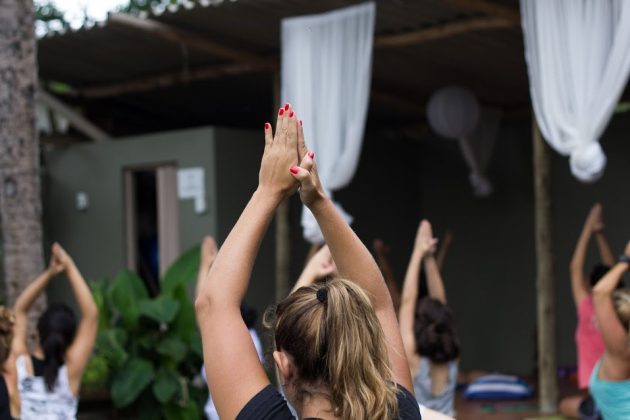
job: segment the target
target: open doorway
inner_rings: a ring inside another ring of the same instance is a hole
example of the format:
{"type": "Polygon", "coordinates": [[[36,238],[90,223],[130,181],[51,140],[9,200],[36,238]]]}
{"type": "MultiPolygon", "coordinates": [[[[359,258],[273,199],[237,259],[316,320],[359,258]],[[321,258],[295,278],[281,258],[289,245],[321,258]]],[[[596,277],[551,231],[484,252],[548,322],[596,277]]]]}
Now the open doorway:
{"type": "Polygon", "coordinates": [[[176,176],[177,172],[174,164],[159,165],[125,169],[125,173],[127,260],[127,267],[137,273],[143,280],[151,296],[156,296],[160,290],[160,279],[179,253],[179,227],[176,176]]]}

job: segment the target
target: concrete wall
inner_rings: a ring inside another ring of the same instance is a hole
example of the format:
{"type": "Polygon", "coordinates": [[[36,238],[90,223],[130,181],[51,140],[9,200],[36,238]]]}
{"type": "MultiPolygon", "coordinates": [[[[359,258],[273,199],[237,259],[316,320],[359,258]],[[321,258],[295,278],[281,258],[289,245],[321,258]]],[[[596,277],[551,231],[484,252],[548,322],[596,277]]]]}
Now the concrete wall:
{"type": "MultiPolygon", "coordinates": [[[[182,252],[198,243],[205,233],[213,234],[222,242],[242,208],[244,201],[257,184],[258,164],[261,146],[251,131],[223,130],[205,128],[123,139],[106,143],[78,145],[65,149],[56,149],[45,154],[44,198],[46,237],[61,242],[73,256],[87,278],[97,279],[111,277],[124,268],[126,255],[123,174],[125,168],[172,162],[180,168],[200,166],[205,169],[205,179],[207,210],[204,214],[195,214],[192,200],[179,200],[180,243],[182,252]],[[82,212],[75,209],[75,193],[83,191],[89,195],[90,208],[82,212]],[[251,161],[244,165],[240,158],[251,161]]],[[[273,257],[269,255],[273,248],[267,244],[262,263],[256,266],[257,277],[273,277],[273,257]]],[[[49,294],[52,300],[67,300],[69,291],[63,283],[50,287],[49,294]]],[[[266,300],[265,289],[261,288],[260,297],[266,300]]]]}

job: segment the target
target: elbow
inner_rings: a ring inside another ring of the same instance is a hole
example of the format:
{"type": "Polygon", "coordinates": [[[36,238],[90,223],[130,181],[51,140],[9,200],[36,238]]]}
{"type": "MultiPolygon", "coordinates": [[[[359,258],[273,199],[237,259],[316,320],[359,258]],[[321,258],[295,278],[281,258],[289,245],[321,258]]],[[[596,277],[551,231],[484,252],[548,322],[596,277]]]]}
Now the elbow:
{"type": "Polygon", "coordinates": [[[199,317],[200,314],[207,313],[211,309],[212,305],[212,301],[208,295],[204,293],[199,293],[196,298],[194,304],[196,313],[199,317]]]}

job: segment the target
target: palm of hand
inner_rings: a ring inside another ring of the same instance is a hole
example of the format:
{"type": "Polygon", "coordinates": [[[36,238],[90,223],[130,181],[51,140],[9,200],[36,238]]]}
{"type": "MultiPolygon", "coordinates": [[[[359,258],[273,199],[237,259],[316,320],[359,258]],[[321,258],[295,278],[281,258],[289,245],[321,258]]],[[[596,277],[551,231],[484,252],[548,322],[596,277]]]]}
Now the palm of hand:
{"type": "Polygon", "coordinates": [[[297,164],[298,142],[297,137],[298,127],[298,123],[294,113],[288,103],[285,107],[280,109],[276,126],[275,135],[269,123],[265,127],[265,148],[261,164],[259,176],[259,186],[274,193],[278,193],[284,196],[294,191],[297,187],[297,183],[290,174],[289,169],[297,164]]]}

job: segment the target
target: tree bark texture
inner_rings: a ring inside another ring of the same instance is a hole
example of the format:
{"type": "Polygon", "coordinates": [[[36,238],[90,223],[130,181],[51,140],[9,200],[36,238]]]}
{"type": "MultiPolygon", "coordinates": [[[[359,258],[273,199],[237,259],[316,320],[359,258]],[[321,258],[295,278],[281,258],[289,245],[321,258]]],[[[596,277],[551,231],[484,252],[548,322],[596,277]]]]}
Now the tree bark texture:
{"type": "MultiPolygon", "coordinates": [[[[39,149],[35,123],[35,95],[37,79],[36,46],[34,31],[34,10],[32,0],[0,0],[0,242],[2,246],[3,266],[3,277],[5,288],[5,305],[12,306],[19,294],[44,268],[42,241],[39,149]]],[[[32,317],[38,316],[45,305],[45,300],[42,296],[33,306],[32,317]]]]}

